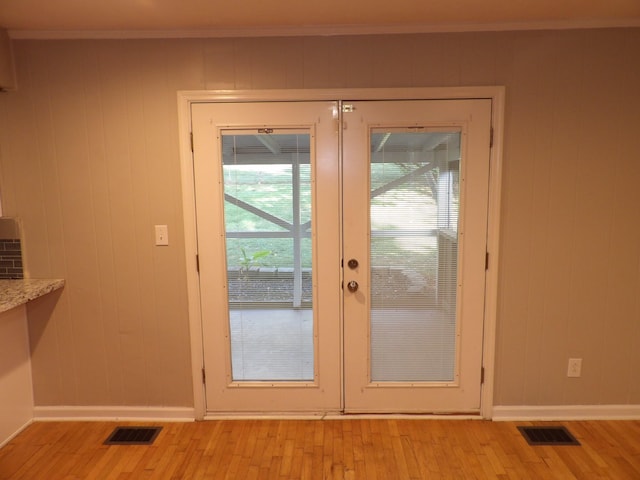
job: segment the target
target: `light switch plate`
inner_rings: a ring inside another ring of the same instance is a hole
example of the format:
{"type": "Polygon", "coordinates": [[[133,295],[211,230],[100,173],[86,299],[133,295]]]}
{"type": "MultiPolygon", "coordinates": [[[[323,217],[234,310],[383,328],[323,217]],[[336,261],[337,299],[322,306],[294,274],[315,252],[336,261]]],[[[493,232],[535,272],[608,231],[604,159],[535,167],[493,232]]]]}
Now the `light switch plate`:
{"type": "Polygon", "coordinates": [[[155,246],[165,246],[169,245],[168,230],[168,225],[155,225],[155,246]]]}

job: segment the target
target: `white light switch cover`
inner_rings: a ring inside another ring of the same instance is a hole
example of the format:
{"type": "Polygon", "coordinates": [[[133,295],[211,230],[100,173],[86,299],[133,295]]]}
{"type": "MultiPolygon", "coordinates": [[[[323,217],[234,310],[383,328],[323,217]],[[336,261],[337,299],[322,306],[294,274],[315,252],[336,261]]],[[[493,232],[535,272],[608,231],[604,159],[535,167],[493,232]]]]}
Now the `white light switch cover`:
{"type": "Polygon", "coordinates": [[[155,225],[155,246],[165,246],[169,245],[168,233],[168,229],[167,225],[155,225]]]}

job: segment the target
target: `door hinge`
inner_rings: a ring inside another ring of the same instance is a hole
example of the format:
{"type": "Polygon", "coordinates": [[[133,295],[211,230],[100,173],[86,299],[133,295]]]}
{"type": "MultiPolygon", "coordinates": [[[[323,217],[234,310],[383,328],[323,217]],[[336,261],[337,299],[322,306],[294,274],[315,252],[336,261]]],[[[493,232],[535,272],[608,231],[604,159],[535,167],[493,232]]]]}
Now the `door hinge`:
{"type": "Polygon", "coordinates": [[[196,267],[197,273],[200,273],[200,271],[199,256],[200,255],[196,254],[196,267]]]}
{"type": "Polygon", "coordinates": [[[488,270],[489,268],[489,254],[490,253],[486,252],[485,259],[485,270],[488,270]]]}
{"type": "Polygon", "coordinates": [[[351,113],[355,111],[355,108],[353,104],[343,104],[342,107],[342,113],[351,113]]]}
{"type": "Polygon", "coordinates": [[[194,152],[194,145],[193,132],[190,132],[190,145],[192,153],[194,152]]]}
{"type": "Polygon", "coordinates": [[[494,131],[493,127],[490,127],[490,138],[489,147],[491,148],[493,147],[494,139],[494,131]]]}
{"type": "Polygon", "coordinates": [[[483,384],[484,384],[485,374],[485,368],[483,367],[481,367],[481,374],[480,383],[483,384]]]}
{"type": "Polygon", "coordinates": [[[202,369],[202,383],[205,384],[206,384],[206,375],[204,367],[202,369]]]}

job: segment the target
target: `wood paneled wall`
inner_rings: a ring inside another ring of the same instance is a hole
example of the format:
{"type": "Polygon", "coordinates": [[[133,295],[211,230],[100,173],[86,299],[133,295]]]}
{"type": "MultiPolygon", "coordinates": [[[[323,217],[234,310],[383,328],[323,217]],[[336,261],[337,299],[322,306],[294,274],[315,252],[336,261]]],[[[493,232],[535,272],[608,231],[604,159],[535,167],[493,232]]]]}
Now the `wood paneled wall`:
{"type": "Polygon", "coordinates": [[[26,270],[33,277],[63,277],[68,283],[57,303],[34,313],[31,328],[36,405],[139,405],[190,406],[192,401],[177,126],[176,90],[199,89],[332,88],[484,85],[507,86],[495,404],[509,405],[640,404],[640,217],[640,134],[640,61],[640,29],[589,30],[334,37],[221,39],[14,41],[19,91],[0,95],[0,188],[4,214],[23,218],[26,270]],[[169,224],[170,247],[153,246],[153,224],[169,224]],[[568,357],[583,357],[583,376],[576,380],[565,377],[568,357]]]}

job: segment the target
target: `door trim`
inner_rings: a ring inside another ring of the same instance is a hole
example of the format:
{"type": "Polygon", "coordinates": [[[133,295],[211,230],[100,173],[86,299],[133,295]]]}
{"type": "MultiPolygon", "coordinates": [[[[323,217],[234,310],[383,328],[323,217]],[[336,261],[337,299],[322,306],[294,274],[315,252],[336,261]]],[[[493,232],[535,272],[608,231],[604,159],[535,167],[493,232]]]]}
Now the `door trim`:
{"type": "Polygon", "coordinates": [[[500,213],[503,148],[505,87],[501,86],[470,87],[363,89],[337,89],[245,90],[181,91],[177,92],[178,110],[179,146],[181,173],[188,309],[191,345],[192,373],[195,419],[200,420],[205,419],[206,407],[203,379],[203,342],[199,279],[197,268],[197,239],[193,157],[191,148],[191,104],[211,102],[303,101],[326,100],[395,100],[490,99],[492,103],[492,119],[493,144],[490,153],[489,200],[487,238],[488,266],[486,274],[483,351],[484,382],[481,388],[481,402],[480,415],[487,420],[493,417],[493,406],[497,298],[499,255],[500,213]]]}

